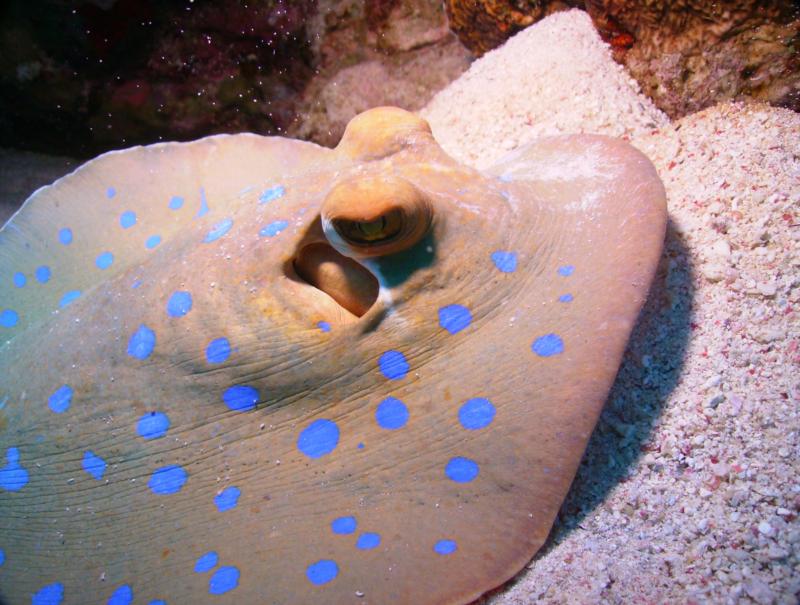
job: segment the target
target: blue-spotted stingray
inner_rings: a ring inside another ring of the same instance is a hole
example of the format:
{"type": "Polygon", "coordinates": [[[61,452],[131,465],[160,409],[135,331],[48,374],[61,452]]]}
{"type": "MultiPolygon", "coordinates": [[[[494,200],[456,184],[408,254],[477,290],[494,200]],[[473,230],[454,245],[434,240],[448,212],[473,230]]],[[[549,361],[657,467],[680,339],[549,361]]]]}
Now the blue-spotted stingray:
{"type": "Polygon", "coordinates": [[[211,136],[194,142],[160,144],[107,153],[31,196],[0,233],[0,600],[11,604],[366,603],[466,603],[506,581],[524,566],[546,539],[611,385],[659,257],[665,228],[664,189],[648,159],[623,141],[587,134],[541,139],[483,173],[460,165],[439,148],[426,121],[397,108],[377,108],[355,118],[334,150],[299,141],[248,134],[211,136]]]}

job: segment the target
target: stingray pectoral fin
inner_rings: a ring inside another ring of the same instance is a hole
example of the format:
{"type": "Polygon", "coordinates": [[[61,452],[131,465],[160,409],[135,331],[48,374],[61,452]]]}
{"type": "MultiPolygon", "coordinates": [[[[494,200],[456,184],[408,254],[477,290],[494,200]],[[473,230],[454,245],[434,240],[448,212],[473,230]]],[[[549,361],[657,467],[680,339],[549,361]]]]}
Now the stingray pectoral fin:
{"type": "Polygon", "coordinates": [[[497,177],[509,203],[521,214],[534,212],[525,237],[533,246],[532,258],[520,259],[520,269],[531,266],[528,305],[532,331],[510,331],[504,342],[515,350],[525,348],[532,353],[528,372],[516,395],[529,403],[515,408],[515,430],[519,430],[517,452],[530,463],[532,487],[520,487],[520,504],[528,498],[536,519],[528,541],[517,542],[507,573],[510,578],[542,545],[572,481],[589,438],[616,375],[631,331],[647,294],[661,254],[667,217],[665,190],[652,164],[643,154],[623,141],[595,135],[576,135],[543,139],[514,153],[488,172],[497,177]]]}
{"type": "Polygon", "coordinates": [[[240,209],[245,197],[253,205],[284,195],[283,179],[336,163],[333,151],[313,144],[281,138],[243,134],[213,136],[189,143],[167,143],[105,153],[52,184],[36,191],[0,231],[0,276],[15,276],[1,285],[3,322],[0,341],[10,338],[68,304],[85,297],[89,289],[143,263],[188,230],[200,229],[212,239],[232,226],[234,212],[240,209]]]}

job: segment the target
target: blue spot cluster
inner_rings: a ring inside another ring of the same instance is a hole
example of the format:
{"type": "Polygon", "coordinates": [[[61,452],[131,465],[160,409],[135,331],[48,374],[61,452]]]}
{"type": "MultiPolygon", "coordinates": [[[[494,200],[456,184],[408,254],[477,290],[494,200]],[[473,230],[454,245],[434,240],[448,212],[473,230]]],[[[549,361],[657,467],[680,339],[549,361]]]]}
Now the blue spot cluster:
{"type": "Polygon", "coordinates": [[[64,595],[64,589],[63,584],[56,582],[43,587],[31,596],[31,605],[58,605],[63,601],[64,595]]]}
{"type": "Polygon", "coordinates": [[[562,338],[555,334],[552,333],[536,338],[531,347],[534,353],[541,357],[548,357],[562,353],[564,350],[564,344],[562,338]]]}
{"type": "Polygon", "coordinates": [[[378,406],[375,413],[376,421],[381,428],[389,430],[394,430],[402,428],[408,422],[409,416],[409,412],[407,406],[399,399],[392,397],[386,397],[378,406]]]}
{"type": "Polygon", "coordinates": [[[461,425],[468,430],[476,430],[484,428],[492,422],[495,416],[496,411],[494,406],[488,399],[482,398],[472,398],[463,404],[459,410],[458,414],[461,425]]]}
{"type": "Polygon", "coordinates": [[[142,323],[129,339],[127,350],[128,355],[141,360],[147,359],[154,349],[156,342],[156,336],[154,331],[142,323]]]}
{"type": "Polygon", "coordinates": [[[256,388],[246,385],[234,385],[224,391],[222,397],[223,401],[230,410],[235,411],[247,411],[255,409],[256,405],[260,398],[260,394],[256,388]]]}
{"type": "Polygon", "coordinates": [[[343,535],[355,533],[357,526],[357,522],[354,516],[344,516],[334,519],[331,523],[331,529],[336,534],[341,534],[343,535]]]}
{"type": "Polygon", "coordinates": [[[378,363],[381,373],[388,379],[393,380],[397,380],[405,378],[409,370],[409,365],[403,353],[395,350],[388,350],[379,357],[378,363]]]}
{"type": "Polygon", "coordinates": [[[167,304],[167,314],[173,317],[181,317],[186,315],[192,308],[193,303],[191,294],[187,291],[176,291],[171,296],[167,304]]]}
{"type": "Polygon", "coordinates": [[[438,312],[440,326],[446,330],[451,334],[455,334],[463,330],[469,326],[472,320],[471,312],[464,306],[456,304],[441,307],[438,312]]]}
{"type": "MultiPolygon", "coordinates": [[[[231,566],[221,566],[213,573],[209,579],[209,586],[208,590],[209,594],[219,595],[224,594],[234,589],[238,586],[240,575],[238,568],[231,566]]],[[[218,565],[219,558],[216,552],[210,551],[200,556],[195,563],[194,570],[197,573],[206,573],[218,565]]]]}
{"type": "Polygon", "coordinates": [[[491,254],[491,259],[497,269],[504,273],[511,273],[515,271],[517,267],[517,257],[516,253],[508,251],[502,251],[498,250],[491,254]]]}
{"type": "Polygon", "coordinates": [[[448,539],[444,539],[436,542],[434,546],[434,550],[437,554],[444,555],[448,555],[454,553],[457,549],[457,545],[456,541],[448,539]]]}
{"type": "Polygon", "coordinates": [[[338,444],[340,434],[338,426],[335,422],[325,419],[317,419],[304,429],[300,433],[297,440],[297,447],[304,454],[310,458],[318,458],[331,453],[335,449],[338,444]]]}
{"type": "Polygon", "coordinates": [[[125,584],[116,588],[107,601],[107,605],[130,605],[133,600],[133,590],[129,585],[125,584]]]}
{"type": "Polygon", "coordinates": [[[169,428],[170,424],[169,418],[165,413],[157,411],[152,411],[142,416],[137,423],[136,429],[139,436],[146,440],[157,439],[165,436],[169,428]]]}
{"type": "Polygon", "coordinates": [[[203,243],[210,243],[215,241],[227,234],[233,225],[233,219],[229,218],[226,218],[214,225],[204,238],[203,243]]]}
{"type": "Polygon", "coordinates": [[[281,197],[285,194],[285,189],[282,185],[278,185],[265,190],[259,196],[259,204],[263,204],[272,201],[281,197]]]}
{"type": "Polygon", "coordinates": [[[445,467],[445,475],[451,480],[458,483],[467,483],[472,481],[479,475],[479,465],[473,460],[463,457],[452,457],[445,467]]]}
{"type": "Polygon", "coordinates": [[[277,220],[270,223],[264,227],[259,231],[259,235],[263,237],[273,237],[277,235],[281,232],[288,227],[288,221],[284,220],[277,220]]]}
{"type": "Polygon", "coordinates": [[[330,332],[331,328],[331,324],[329,322],[325,321],[320,321],[317,323],[317,327],[323,332],[330,332]]]}
{"type": "Polygon", "coordinates": [[[176,493],[180,491],[188,479],[188,474],[181,466],[175,465],[168,465],[158,468],[153,472],[149,481],[148,486],[153,493],[159,495],[168,495],[176,493]]]}
{"type": "Polygon", "coordinates": [[[98,268],[102,270],[106,270],[113,264],[114,258],[113,253],[106,251],[97,256],[95,263],[98,268]]]}
{"type": "Polygon", "coordinates": [[[101,480],[107,466],[105,461],[91,451],[85,451],[82,463],[82,469],[96,480],[101,480]]]}
{"type": "Polygon", "coordinates": [[[71,404],[73,393],[73,389],[68,385],[63,385],[56,390],[48,399],[48,405],[52,412],[60,414],[68,410],[71,404]]]}
{"type": "Polygon", "coordinates": [[[0,487],[8,491],[15,492],[19,491],[29,482],[29,475],[27,470],[20,465],[19,458],[19,450],[15,447],[11,447],[6,450],[6,465],[0,469],[0,487]]]}
{"type": "Polygon", "coordinates": [[[219,512],[225,512],[234,509],[238,504],[238,500],[241,494],[241,492],[239,488],[235,486],[229,486],[224,489],[214,497],[214,502],[219,512]]]}
{"type": "Polygon", "coordinates": [[[19,315],[15,310],[11,309],[4,309],[0,314],[0,325],[7,328],[14,327],[18,323],[19,319],[19,315]]]}
{"type": "Polygon", "coordinates": [[[308,566],[306,572],[307,579],[312,583],[316,585],[323,585],[328,583],[337,577],[339,570],[338,566],[334,560],[322,559],[308,566]]]}
{"type": "Polygon", "coordinates": [[[119,220],[120,225],[123,229],[127,229],[132,227],[136,224],[137,218],[135,212],[129,210],[122,213],[119,220]]]}
{"type": "Polygon", "coordinates": [[[208,363],[223,363],[229,358],[231,351],[230,343],[227,338],[221,337],[209,342],[206,348],[206,358],[208,363]]]}
{"type": "Polygon", "coordinates": [[[35,276],[37,280],[41,283],[46,283],[50,280],[51,274],[51,270],[49,266],[43,265],[35,269],[35,276]]]}
{"type": "Polygon", "coordinates": [[[72,290],[65,293],[62,297],[59,304],[60,308],[64,308],[80,297],[82,291],[78,290],[72,290]]]}

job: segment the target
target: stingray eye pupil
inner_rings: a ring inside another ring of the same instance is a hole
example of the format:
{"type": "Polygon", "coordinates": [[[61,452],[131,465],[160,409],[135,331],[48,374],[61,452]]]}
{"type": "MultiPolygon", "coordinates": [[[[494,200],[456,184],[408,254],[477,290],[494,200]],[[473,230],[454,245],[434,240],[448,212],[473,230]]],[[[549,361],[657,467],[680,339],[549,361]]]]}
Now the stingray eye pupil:
{"type": "Polygon", "coordinates": [[[397,210],[392,210],[376,218],[368,221],[358,221],[342,219],[334,220],[334,227],[345,240],[358,245],[366,245],[386,242],[401,233],[403,225],[403,217],[401,212],[397,210]]]}

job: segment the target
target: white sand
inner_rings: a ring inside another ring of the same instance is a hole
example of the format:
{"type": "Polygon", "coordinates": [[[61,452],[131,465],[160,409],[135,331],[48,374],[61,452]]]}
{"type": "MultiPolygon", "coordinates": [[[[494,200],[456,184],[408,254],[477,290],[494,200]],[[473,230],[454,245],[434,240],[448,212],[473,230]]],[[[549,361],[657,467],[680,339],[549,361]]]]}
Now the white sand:
{"type": "Polygon", "coordinates": [[[512,583],[486,600],[493,605],[541,603],[797,603],[800,599],[800,333],[800,114],[759,105],[721,105],[672,123],[638,92],[637,85],[615,64],[584,13],[573,11],[552,15],[481,59],[420,112],[430,121],[436,137],[451,155],[480,168],[491,164],[508,151],[543,134],[593,132],[626,137],[653,160],[667,189],[671,223],[660,270],[607,404],[578,475],[547,545],[512,583]]]}

